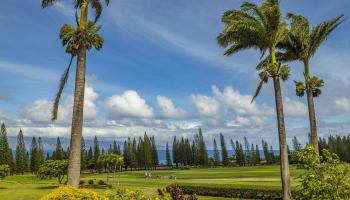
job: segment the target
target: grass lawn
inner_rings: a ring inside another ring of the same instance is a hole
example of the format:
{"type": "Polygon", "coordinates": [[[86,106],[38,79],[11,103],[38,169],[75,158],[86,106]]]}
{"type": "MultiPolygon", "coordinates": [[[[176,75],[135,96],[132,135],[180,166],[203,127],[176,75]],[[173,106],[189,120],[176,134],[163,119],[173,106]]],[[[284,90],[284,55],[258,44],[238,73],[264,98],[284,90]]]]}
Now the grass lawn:
{"type": "MultiPolygon", "coordinates": [[[[257,167],[244,167],[222,168],[201,169],[181,170],[161,170],[151,171],[152,175],[152,179],[146,180],[144,178],[144,171],[131,171],[113,174],[110,174],[109,183],[113,185],[118,185],[126,187],[133,190],[141,190],[145,193],[150,194],[155,194],[157,188],[163,188],[171,183],[202,184],[207,184],[211,185],[218,184],[224,184],[225,186],[248,187],[281,188],[279,166],[259,166],[257,167]],[[175,175],[178,180],[171,180],[166,177],[175,175]],[[163,177],[160,179],[157,178],[158,175],[163,177]]],[[[4,180],[0,180],[0,199],[13,200],[36,200],[49,192],[58,185],[56,179],[47,180],[39,180],[35,175],[29,174],[19,175],[6,177],[4,180]]],[[[107,174],[83,174],[81,178],[86,181],[90,179],[107,181],[107,174]]],[[[292,166],[291,171],[293,185],[294,187],[298,184],[295,179],[301,172],[301,171],[292,166]]],[[[220,199],[226,199],[222,198],[200,197],[201,200],[220,199]]],[[[106,191],[106,190],[101,189],[96,191],[103,195],[106,191]]]]}

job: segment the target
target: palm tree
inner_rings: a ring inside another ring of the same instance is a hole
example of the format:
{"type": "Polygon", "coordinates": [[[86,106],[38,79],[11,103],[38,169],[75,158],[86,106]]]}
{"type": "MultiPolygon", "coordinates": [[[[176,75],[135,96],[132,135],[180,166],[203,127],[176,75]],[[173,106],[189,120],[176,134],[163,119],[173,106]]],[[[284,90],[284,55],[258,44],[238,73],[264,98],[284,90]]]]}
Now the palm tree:
{"type": "MultiPolygon", "coordinates": [[[[75,0],[73,1],[76,11],[75,17],[76,19],[76,27],[69,24],[64,24],[60,31],[60,39],[62,40],[63,46],[66,46],[66,52],[71,55],[71,59],[67,68],[62,75],[60,80],[60,84],[53,107],[52,114],[52,120],[57,120],[58,107],[61,95],[67,82],[71,64],[75,57],[77,57],[77,65],[75,81],[75,88],[73,110],[71,133],[70,153],[68,171],[68,184],[78,188],[80,175],[81,155],[81,142],[83,122],[84,95],[86,63],[86,51],[89,50],[93,47],[98,50],[102,48],[104,40],[98,33],[102,26],[96,26],[95,24],[99,18],[102,12],[102,3],[98,0],[75,0]],[[88,21],[88,15],[89,7],[95,11],[95,16],[94,21],[88,21]],[[80,9],[80,16],[76,12],[80,9]]],[[[42,0],[42,7],[45,8],[53,4],[58,0],[42,0]]],[[[105,4],[109,5],[109,0],[105,0],[105,4]]]]}
{"type": "Polygon", "coordinates": [[[312,143],[317,153],[319,153],[318,144],[317,127],[315,110],[314,103],[314,97],[318,97],[321,93],[321,88],[324,84],[324,81],[316,76],[312,76],[310,72],[310,66],[309,64],[311,59],[315,54],[317,50],[330,34],[332,32],[343,22],[343,14],[329,21],[324,22],[310,29],[308,20],[302,16],[288,13],[287,18],[291,21],[290,26],[290,31],[288,40],[280,46],[286,50],[281,56],[287,61],[297,60],[303,62],[304,66],[304,81],[295,81],[296,91],[296,96],[303,97],[306,90],[310,125],[311,139],[312,143]]]}
{"type": "Polygon", "coordinates": [[[257,67],[260,77],[260,82],[254,95],[252,101],[257,97],[264,83],[265,83],[271,78],[274,84],[275,99],[277,118],[279,142],[281,162],[281,177],[283,192],[283,199],[291,199],[291,191],[289,167],[284,118],[280,79],[287,80],[289,73],[289,67],[276,59],[276,50],[278,50],[278,45],[285,40],[288,33],[287,24],[281,20],[281,13],[278,0],[267,0],[259,6],[248,2],[242,3],[240,10],[230,10],[225,12],[222,17],[222,21],[225,25],[223,32],[219,35],[217,39],[220,46],[225,48],[228,47],[224,55],[229,56],[243,50],[252,48],[259,49],[262,54],[261,59],[268,50],[269,54],[257,67]]]}

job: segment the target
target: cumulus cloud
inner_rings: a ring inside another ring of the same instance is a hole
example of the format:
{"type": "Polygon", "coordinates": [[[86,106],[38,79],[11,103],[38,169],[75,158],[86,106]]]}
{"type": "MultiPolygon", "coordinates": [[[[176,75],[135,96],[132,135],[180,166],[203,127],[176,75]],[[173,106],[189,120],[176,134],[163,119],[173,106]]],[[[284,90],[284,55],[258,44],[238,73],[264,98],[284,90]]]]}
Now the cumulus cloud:
{"type": "Polygon", "coordinates": [[[158,95],[157,98],[157,104],[161,111],[161,113],[164,117],[173,118],[181,118],[186,116],[187,114],[187,113],[184,109],[178,108],[175,107],[171,99],[168,98],[163,96],[158,95]]]}
{"type": "Polygon", "coordinates": [[[220,116],[220,105],[218,101],[211,97],[203,95],[198,94],[196,95],[192,95],[190,98],[191,101],[193,105],[197,108],[198,112],[202,117],[219,118],[220,116]]]}
{"type": "MultiPolygon", "coordinates": [[[[42,123],[44,124],[51,123],[51,114],[53,102],[49,100],[45,99],[39,99],[24,107],[23,111],[20,115],[24,118],[24,122],[42,123]]],[[[96,105],[96,101],[98,97],[98,95],[91,86],[87,85],[85,86],[84,105],[84,120],[94,120],[98,115],[98,109],[96,105]]],[[[70,95],[66,98],[61,100],[61,104],[59,105],[58,118],[57,123],[63,123],[65,124],[70,123],[73,109],[73,95],[70,95]]]]}
{"type": "Polygon", "coordinates": [[[296,101],[289,98],[286,98],[284,102],[284,108],[286,116],[293,117],[306,117],[308,112],[308,110],[307,106],[303,103],[299,101],[296,101]]]}
{"type": "Polygon", "coordinates": [[[341,98],[337,98],[335,101],[335,105],[340,109],[347,112],[350,111],[350,100],[348,98],[344,97],[339,97],[341,98]]]}
{"type": "Polygon", "coordinates": [[[227,122],[227,126],[231,127],[240,126],[262,126],[267,124],[267,117],[263,116],[252,116],[248,117],[238,116],[232,121],[227,122]]]}
{"type": "Polygon", "coordinates": [[[120,118],[124,117],[139,118],[150,118],[154,117],[153,108],[148,105],[147,105],[145,100],[139,96],[137,92],[132,90],[128,90],[123,93],[124,94],[118,95],[114,95],[106,99],[104,103],[105,107],[108,109],[109,115],[112,118],[120,118]]]}
{"type": "Polygon", "coordinates": [[[222,91],[217,87],[216,86],[212,86],[212,90],[215,98],[221,102],[226,108],[231,109],[238,115],[256,115],[261,114],[265,115],[273,113],[271,108],[266,106],[260,107],[254,102],[251,102],[253,96],[249,95],[243,95],[237,90],[229,86],[227,87],[222,91]]]}

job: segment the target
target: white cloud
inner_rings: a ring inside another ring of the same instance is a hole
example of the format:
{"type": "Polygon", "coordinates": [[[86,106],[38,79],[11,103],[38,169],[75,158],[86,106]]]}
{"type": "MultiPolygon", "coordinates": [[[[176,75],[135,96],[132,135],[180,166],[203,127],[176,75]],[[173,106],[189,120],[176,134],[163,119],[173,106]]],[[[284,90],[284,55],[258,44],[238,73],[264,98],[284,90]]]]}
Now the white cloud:
{"type": "Polygon", "coordinates": [[[184,110],[180,108],[176,108],[173,103],[172,100],[166,97],[158,95],[157,98],[157,104],[161,111],[161,113],[164,117],[175,118],[181,118],[186,116],[187,114],[188,113],[184,110]]]}
{"type": "Polygon", "coordinates": [[[253,96],[249,95],[242,95],[238,90],[234,90],[233,88],[229,86],[227,87],[221,92],[219,88],[215,86],[212,86],[212,90],[215,98],[228,108],[233,110],[237,115],[260,115],[258,114],[268,115],[272,112],[270,107],[258,107],[256,103],[255,102],[251,102],[253,96]]]}
{"type": "Polygon", "coordinates": [[[303,103],[302,102],[293,100],[289,98],[286,98],[284,102],[284,109],[286,116],[293,117],[306,117],[308,112],[308,110],[307,106],[303,103]]]}
{"type": "MultiPolygon", "coordinates": [[[[23,111],[20,116],[23,117],[23,122],[44,123],[51,123],[51,114],[53,103],[54,102],[46,99],[39,99],[24,107],[23,111]]],[[[98,115],[98,109],[96,105],[96,101],[98,97],[98,95],[91,86],[87,85],[85,86],[84,105],[84,120],[88,120],[87,121],[96,119],[98,115]]],[[[61,100],[59,107],[58,114],[58,118],[56,123],[62,124],[67,124],[71,122],[71,118],[73,109],[73,95],[70,95],[66,98],[61,100]]]]}
{"type": "Polygon", "coordinates": [[[105,106],[108,110],[109,114],[111,118],[129,117],[136,118],[151,118],[154,116],[153,109],[149,106],[147,105],[145,100],[139,96],[137,92],[132,90],[128,90],[123,93],[124,94],[118,95],[114,95],[106,99],[104,103],[105,106]]]}
{"type": "Polygon", "coordinates": [[[233,126],[262,126],[267,124],[267,118],[263,116],[254,116],[248,117],[238,116],[232,121],[228,121],[226,125],[230,127],[233,126]]]}
{"type": "Polygon", "coordinates": [[[350,110],[350,100],[348,98],[344,97],[339,97],[341,98],[337,98],[335,101],[336,106],[343,111],[349,112],[350,110]]]}
{"type": "Polygon", "coordinates": [[[197,109],[199,113],[202,117],[215,118],[220,118],[220,105],[218,101],[217,102],[214,98],[207,96],[198,94],[196,95],[192,95],[190,98],[190,99],[193,104],[197,109]]]}

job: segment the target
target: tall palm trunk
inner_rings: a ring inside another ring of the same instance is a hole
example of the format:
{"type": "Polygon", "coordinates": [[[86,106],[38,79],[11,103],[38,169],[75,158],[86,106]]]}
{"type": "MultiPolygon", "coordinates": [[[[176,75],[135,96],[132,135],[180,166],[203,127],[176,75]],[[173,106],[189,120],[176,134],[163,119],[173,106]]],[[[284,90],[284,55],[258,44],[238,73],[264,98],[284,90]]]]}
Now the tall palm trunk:
{"type": "MultiPolygon", "coordinates": [[[[86,47],[83,45],[79,47],[77,60],[77,64],[75,84],[74,103],[73,108],[73,112],[71,132],[70,150],[68,172],[68,184],[75,187],[79,186],[80,175],[81,165],[81,142],[83,123],[84,96],[85,83],[86,63],[86,47]]],[[[81,12],[80,29],[85,29],[87,22],[87,11],[88,7],[86,0],[82,3],[81,12]]]]}
{"type": "Polygon", "coordinates": [[[308,81],[309,77],[310,79],[309,65],[308,63],[304,63],[305,72],[304,70],[305,76],[305,81],[307,97],[308,109],[309,114],[309,118],[311,137],[311,141],[314,148],[317,154],[319,154],[318,142],[317,129],[316,116],[315,112],[314,101],[312,92],[312,88],[310,88],[308,81]]]}
{"type": "MultiPolygon", "coordinates": [[[[274,83],[275,97],[276,110],[278,127],[279,142],[280,154],[280,166],[281,176],[283,195],[283,200],[290,200],[291,198],[291,191],[290,174],[289,170],[288,151],[286,139],[285,125],[284,118],[283,106],[281,90],[280,81],[280,77],[278,76],[274,76],[273,79],[274,83]]],[[[276,65],[276,61],[275,52],[271,51],[272,64],[276,65]]]]}

